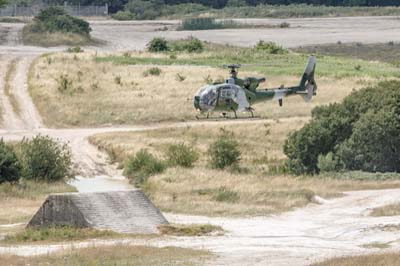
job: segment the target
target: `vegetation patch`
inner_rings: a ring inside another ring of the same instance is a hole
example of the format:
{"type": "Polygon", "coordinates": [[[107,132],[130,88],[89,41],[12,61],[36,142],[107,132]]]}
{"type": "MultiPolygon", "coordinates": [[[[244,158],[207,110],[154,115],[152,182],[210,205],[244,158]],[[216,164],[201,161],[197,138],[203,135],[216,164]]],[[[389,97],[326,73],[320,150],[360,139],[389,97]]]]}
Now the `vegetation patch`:
{"type": "Polygon", "coordinates": [[[396,265],[400,262],[400,257],[399,253],[383,253],[379,254],[375,254],[356,256],[344,257],[340,257],[327,260],[323,262],[313,264],[310,266],[338,266],[336,265],[345,266],[377,266],[375,265],[384,266],[389,266],[396,265]]]}
{"type": "Polygon", "coordinates": [[[400,215],[400,203],[394,203],[396,204],[391,204],[380,207],[379,207],[372,209],[371,214],[371,216],[395,216],[400,215]]]}
{"type": "Polygon", "coordinates": [[[11,60],[8,66],[6,74],[4,78],[4,84],[5,82],[4,88],[4,92],[5,94],[8,98],[12,107],[14,112],[18,115],[20,114],[21,110],[21,109],[17,100],[16,95],[12,90],[13,79],[15,76],[16,72],[16,68],[18,61],[18,59],[15,59],[11,60]]]}
{"type": "Polygon", "coordinates": [[[400,100],[400,81],[385,81],[374,86],[370,86],[358,91],[354,92],[345,98],[341,104],[337,103],[315,108],[312,112],[312,120],[301,129],[291,134],[285,144],[284,151],[288,158],[288,165],[290,170],[295,173],[315,173],[320,171],[318,165],[324,169],[341,170],[360,170],[370,172],[400,172],[400,163],[398,153],[400,149],[400,122],[398,118],[400,114],[399,104],[400,100]]]}
{"type": "Polygon", "coordinates": [[[48,194],[53,193],[76,192],[76,189],[62,181],[49,183],[29,181],[27,180],[21,180],[16,183],[7,182],[0,184],[0,199],[2,203],[2,207],[0,210],[0,224],[23,223],[27,223],[41,205],[48,194]]]}
{"type": "Polygon", "coordinates": [[[40,11],[38,15],[34,18],[32,22],[24,26],[22,33],[22,39],[25,44],[30,44],[42,46],[72,45],[83,45],[92,42],[90,36],[91,27],[89,27],[89,23],[79,18],[76,18],[69,15],[61,8],[54,7],[50,7],[40,11]]]}
{"type": "Polygon", "coordinates": [[[210,168],[209,163],[208,148],[217,140],[221,133],[221,125],[217,126],[213,124],[193,126],[181,128],[168,128],[138,132],[107,133],[96,135],[90,138],[92,144],[114,150],[113,157],[123,161],[130,154],[134,154],[143,149],[147,149],[154,157],[166,159],[166,149],[178,139],[195,149],[199,156],[192,168],[176,167],[170,167],[159,173],[150,176],[142,188],[160,210],[168,212],[215,216],[265,215],[287,211],[297,207],[302,207],[311,202],[314,194],[326,199],[342,195],[342,191],[369,189],[393,188],[400,186],[400,176],[396,174],[387,174],[356,172],[334,173],[324,173],[313,176],[292,176],[283,171],[279,170],[286,160],[282,148],[287,133],[301,127],[307,121],[295,119],[283,119],[266,123],[258,121],[248,122],[243,124],[225,125],[224,130],[228,132],[233,132],[238,143],[237,147],[241,152],[240,166],[246,170],[236,171],[229,167],[223,170],[210,168]]]}
{"type": "Polygon", "coordinates": [[[127,265],[158,266],[170,265],[171,266],[189,266],[204,265],[211,256],[210,252],[196,250],[172,247],[158,248],[154,247],[140,246],[114,245],[107,247],[103,247],[99,246],[80,249],[74,249],[58,253],[29,257],[24,257],[9,255],[0,255],[0,260],[6,265],[24,265],[39,266],[43,265],[68,266],[83,265],[81,266],[102,265],[125,266],[127,265]]]}
{"type": "Polygon", "coordinates": [[[167,225],[162,225],[158,227],[158,228],[163,235],[181,236],[195,236],[216,235],[221,235],[225,232],[224,231],[220,226],[217,226],[209,224],[194,224],[186,225],[171,224],[167,225]]]}
{"type": "Polygon", "coordinates": [[[345,57],[349,58],[360,59],[368,61],[376,61],[387,62],[399,66],[400,62],[398,58],[400,57],[400,43],[392,41],[387,43],[368,44],[360,43],[343,43],[331,44],[315,45],[296,48],[292,49],[296,52],[311,54],[324,55],[345,57]]]}
{"type": "Polygon", "coordinates": [[[70,226],[60,226],[58,227],[52,227],[40,229],[28,228],[21,232],[14,234],[6,235],[4,239],[0,241],[0,242],[8,244],[15,244],[37,242],[37,243],[46,242],[54,242],[69,241],[89,239],[98,238],[116,238],[121,237],[126,235],[121,234],[113,232],[114,231],[99,230],[87,228],[78,228],[70,226]]]}

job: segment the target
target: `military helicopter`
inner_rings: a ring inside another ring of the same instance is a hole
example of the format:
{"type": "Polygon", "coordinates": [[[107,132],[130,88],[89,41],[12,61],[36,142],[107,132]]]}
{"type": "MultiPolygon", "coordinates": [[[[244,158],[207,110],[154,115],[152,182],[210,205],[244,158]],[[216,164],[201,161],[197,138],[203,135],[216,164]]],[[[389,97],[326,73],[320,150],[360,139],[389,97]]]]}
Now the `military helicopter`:
{"type": "MultiPolygon", "coordinates": [[[[314,94],[316,96],[317,85],[314,78],[314,73],[316,65],[316,60],[315,56],[310,56],[306,65],[306,67],[298,86],[286,87],[282,86],[278,88],[257,90],[258,86],[265,81],[265,78],[247,77],[243,79],[238,78],[238,69],[242,66],[238,64],[231,64],[223,66],[230,70],[230,77],[226,79],[224,83],[217,83],[205,86],[199,89],[194,98],[194,106],[199,113],[209,119],[209,114],[213,112],[220,112],[226,118],[228,112],[233,112],[236,119],[237,117],[237,112],[250,112],[252,117],[254,117],[253,108],[253,104],[269,100],[276,100],[282,108],[284,97],[295,95],[300,95],[307,102],[311,100],[314,94]]],[[[201,117],[197,116],[198,120],[201,117]]]]}

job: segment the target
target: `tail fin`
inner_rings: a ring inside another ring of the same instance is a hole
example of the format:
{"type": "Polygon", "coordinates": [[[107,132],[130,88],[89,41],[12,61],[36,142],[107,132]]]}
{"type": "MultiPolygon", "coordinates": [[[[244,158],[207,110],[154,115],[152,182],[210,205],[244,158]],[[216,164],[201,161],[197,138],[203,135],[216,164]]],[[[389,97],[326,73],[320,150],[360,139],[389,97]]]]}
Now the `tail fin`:
{"type": "Polygon", "coordinates": [[[317,85],[314,78],[314,74],[316,66],[316,57],[314,56],[310,56],[309,58],[305,69],[299,85],[300,90],[296,93],[302,94],[303,99],[307,102],[311,100],[312,96],[316,94],[317,86],[317,85]]]}

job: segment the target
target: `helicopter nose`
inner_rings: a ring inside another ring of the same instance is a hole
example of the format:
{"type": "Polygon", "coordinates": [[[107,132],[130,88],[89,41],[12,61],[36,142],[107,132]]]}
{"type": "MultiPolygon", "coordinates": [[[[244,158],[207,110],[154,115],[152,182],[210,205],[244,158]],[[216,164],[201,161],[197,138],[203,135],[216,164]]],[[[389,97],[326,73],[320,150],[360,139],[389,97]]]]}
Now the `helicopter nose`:
{"type": "Polygon", "coordinates": [[[194,105],[195,109],[200,110],[201,110],[200,103],[200,96],[195,96],[194,99],[194,105]]]}

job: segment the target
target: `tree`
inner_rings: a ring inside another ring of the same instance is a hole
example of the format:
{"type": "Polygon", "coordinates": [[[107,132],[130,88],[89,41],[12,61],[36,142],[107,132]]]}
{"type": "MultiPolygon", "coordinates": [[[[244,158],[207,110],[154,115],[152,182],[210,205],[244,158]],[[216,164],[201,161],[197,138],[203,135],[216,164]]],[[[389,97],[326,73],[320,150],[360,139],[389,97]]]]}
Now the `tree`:
{"type": "Polygon", "coordinates": [[[290,134],[285,142],[284,151],[288,158],[288,167],[294,174],[309,173],[318,173],[320,169],[318,165],[318,158],[322,158],[331,152],[333,157],[339,160],[338,165],[350,170],[379,171],[400,171],[400,163],[399,159],[400,147],[399,139],[400,131],[400,81],[385,81],[372,87],[368,87],[352,93],[344,99],[342,103],[318,107],[312,110],[312,120],[301,129],[290,134]]]}
{"type": "Polygon", "coordinates": [[[7,4],[7,1],[5,0],[0,0],[0,7],[1,7],[7,4]]]}

